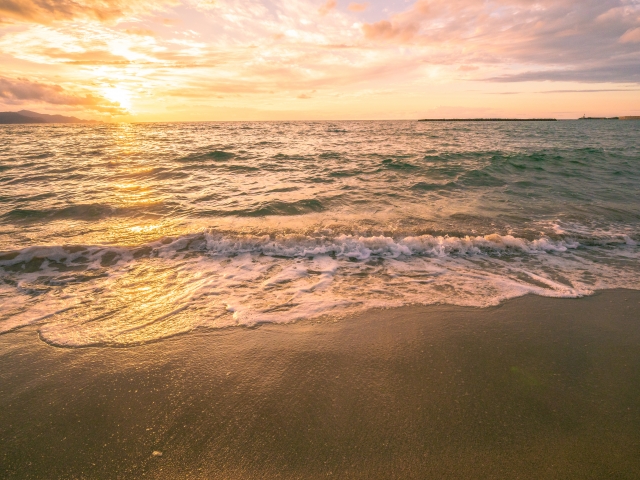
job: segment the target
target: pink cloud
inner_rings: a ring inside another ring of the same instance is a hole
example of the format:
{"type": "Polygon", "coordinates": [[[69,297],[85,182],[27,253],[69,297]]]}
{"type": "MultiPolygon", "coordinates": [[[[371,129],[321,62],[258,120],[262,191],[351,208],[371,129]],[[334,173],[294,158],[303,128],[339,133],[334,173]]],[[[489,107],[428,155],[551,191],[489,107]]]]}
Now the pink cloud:
{"type": "Polygon", "coordinates": [[[414,39],[420,28],[418,24],[414,23],[405,23],[407,24],[393,23],[387,20],[383,20],[372,24],[363,24],[363,30],[364,34],[367,39],[376,40],[385,40],[396,41],[402,43],[410,42],[414,39]]]}
{"type": "Polygon", "coordinates": [[[621,37],[620,38],[620,42],[623,43],[639,43],[640,41],[640,27],[634,29],[630,29],[621,37]]]}
{"type": "Polygon", "coordinates": [[[611,77],[615,77],[617,70],[628,81],[636,81],[640,73],[640,52],[634,44],[640,43],[640,4],[623,0],[539,0],[535,2],[524,0],[492,0],[488,1],[462,0],[418,0],[408,9],[377,22],[364,24],[362,30],[365,39],[376,44],[390,43],[426,47],[430,53],[428,62],[451,64],[529,65],[543,69],[558,68],[568,71],[581,71],[580,78],[590,69],[598,69],[600,80],[607,65],[611,67],[611,77]]]}
{"type": "Polygon", "coordinates": [[[321,6],[318,11],[321,15],[325,15],[336,8],[337,4],[337,0],[327,0],[326,3],[321,6]]]}
{"type": "Polygon", "coordinates": [[[369,3],[350,3],[348,7],[348,10],[354,12],[363,12],[367,10],[369,6],[369,3]]]}

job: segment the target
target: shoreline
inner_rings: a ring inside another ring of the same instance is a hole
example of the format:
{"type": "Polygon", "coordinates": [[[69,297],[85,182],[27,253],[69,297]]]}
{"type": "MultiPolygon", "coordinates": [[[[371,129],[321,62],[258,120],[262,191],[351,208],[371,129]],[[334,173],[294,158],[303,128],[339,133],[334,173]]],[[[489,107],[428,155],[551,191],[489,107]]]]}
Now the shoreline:
{"type": "Polygon", "coordinates": [[[137,348],[193,335],[213,335],[226,331],[239,330],[248,332],[270,327],[282,327],[329,324],[347,321],[357,321],[362,318],[371,317],[384,317],[402,315],[405,311],[414,314],[423,310],[453,309],[470,312],[500,309],[504,305],[527,298],[536,298],[566,301],[572,301],[594,297],[611,292],[632,292],[631,296],[637,293],[640,297],[640,290],[620,288],[603,288],[588,294],[583,294],[575,296],[548,296],[535,293],[526,293],[522,295],[504,299],[495,305],[463,305],[441,302],[425,304],[415,303],[409,303],[399,306],[366,308],[357,310],[349,310],[326,313],[316,316],[283,322],[264,321],[252,324],[240,324],[217,327],[199,326],[190,331],[178,332],[173,334],[135,343],[121,344],[110,343],[81,345],[72,345],[52,343],[41,337],[38,331],[39,327],[46,323],[46,318],[30,324],[18,326],[10,330],[0,333],[0,338],[25,330],[34,332],[39,342],[56,349],[80,350],[89,349],[126,349],[137,348]]]}
{"type": "Polygon", "coordinates": [[[39,340],[35,325],[0,336],[0,478],[180,478],[475,478],[637,478],[640,474],[640,318],[640,291],[606,290],[578,299],[524,296],[484,309],[443,305],[412,306],[372,311],[342,319],[307,320],[289,324],[201,331],[127,348],[89,347],[79,349],[52,347],[39,340]]]}

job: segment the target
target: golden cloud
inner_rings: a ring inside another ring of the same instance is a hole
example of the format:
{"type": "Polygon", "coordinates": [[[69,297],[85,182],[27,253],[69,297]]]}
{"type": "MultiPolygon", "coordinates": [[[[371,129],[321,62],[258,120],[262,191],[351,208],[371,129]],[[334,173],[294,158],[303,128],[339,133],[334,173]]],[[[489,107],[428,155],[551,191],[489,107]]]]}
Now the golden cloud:
{"type": "Polygon", "coordinates": [[[23,22],[49,24],[59,21],[68,21],[85,19],[96,20],[102,22],[113,22],[131,16],[163,9],[170,5],[177,4],[179,0],[34,0],[0,0],[0,19],[5,21],[10,20],[18,22],[23,22]]]}

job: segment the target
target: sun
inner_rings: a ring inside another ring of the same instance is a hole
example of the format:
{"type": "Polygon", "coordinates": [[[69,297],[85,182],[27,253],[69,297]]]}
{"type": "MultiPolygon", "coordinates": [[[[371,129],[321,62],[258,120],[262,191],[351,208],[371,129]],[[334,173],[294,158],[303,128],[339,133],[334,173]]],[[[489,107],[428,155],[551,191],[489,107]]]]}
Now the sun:
{"type": "Polygon", "coordinates": [[[121,107],[131,111],[131,92],[124,88],[120,86],[110,86],[103,89],[101,93],[107,99],[115,103],[118,103],[121,107]]]}

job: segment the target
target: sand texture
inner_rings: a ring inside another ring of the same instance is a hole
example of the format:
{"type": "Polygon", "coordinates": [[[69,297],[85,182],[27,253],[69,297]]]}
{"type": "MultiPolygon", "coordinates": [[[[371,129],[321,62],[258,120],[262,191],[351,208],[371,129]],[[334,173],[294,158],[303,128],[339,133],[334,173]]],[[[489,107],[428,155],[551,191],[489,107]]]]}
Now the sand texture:
{"type": "Polygon", "coordinates": [[[576,300],[524,297],[494,308],[479,309],[438,306],[375,311],[347,319],[196,332],[133,348],[60,349],[43,343],[33,327],[0,336],[0,478],[172,479],[195,478],[246,479],[308,479],[312,478],[369,479],[452,478],[567,479],[640,478],[640,291],[614,290],[576,300]]]}

